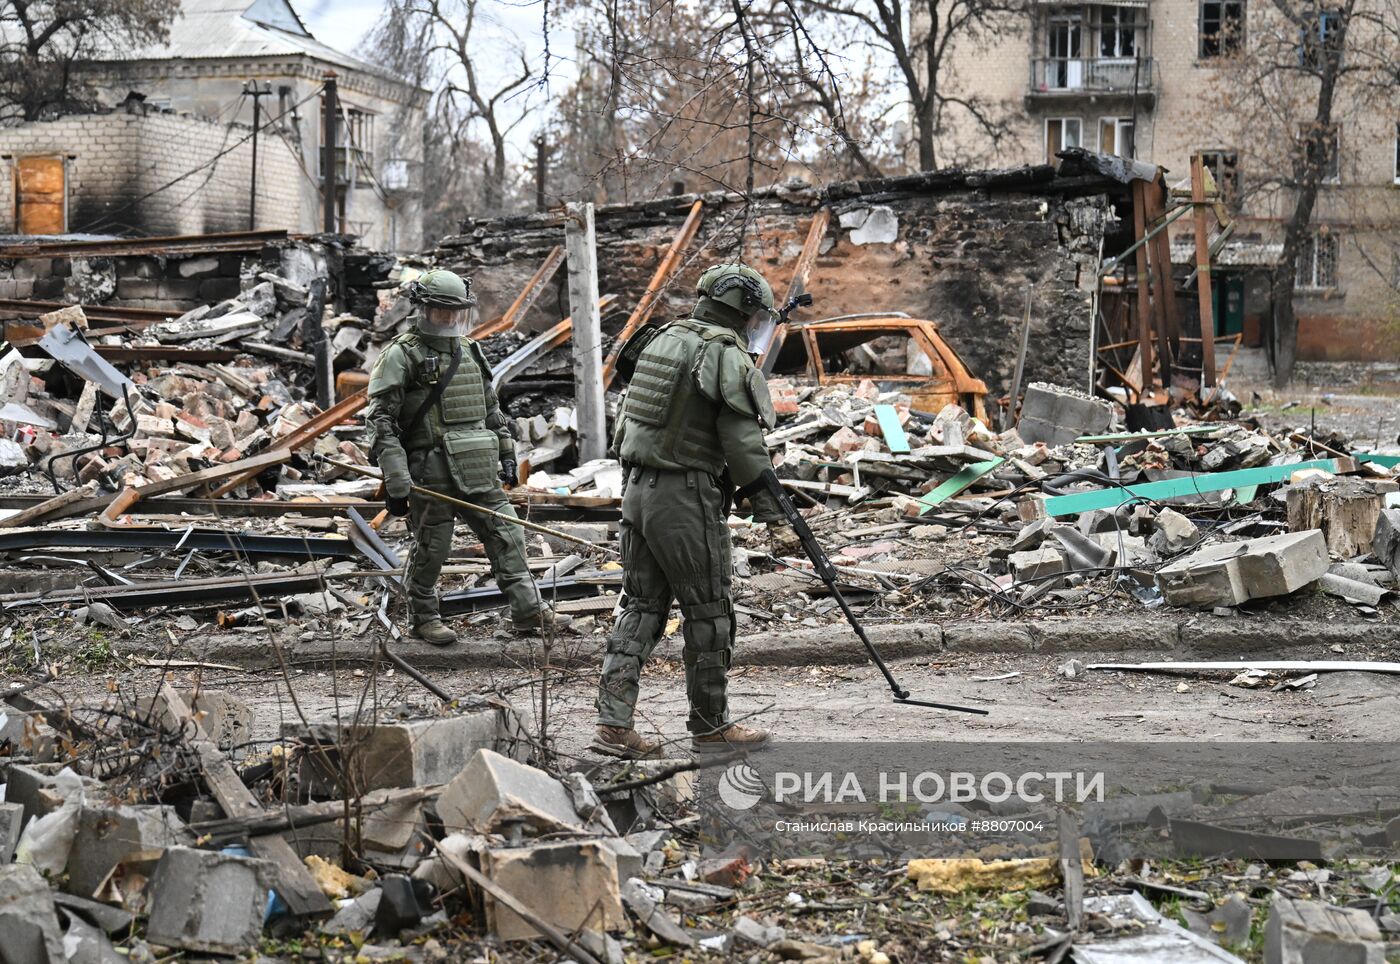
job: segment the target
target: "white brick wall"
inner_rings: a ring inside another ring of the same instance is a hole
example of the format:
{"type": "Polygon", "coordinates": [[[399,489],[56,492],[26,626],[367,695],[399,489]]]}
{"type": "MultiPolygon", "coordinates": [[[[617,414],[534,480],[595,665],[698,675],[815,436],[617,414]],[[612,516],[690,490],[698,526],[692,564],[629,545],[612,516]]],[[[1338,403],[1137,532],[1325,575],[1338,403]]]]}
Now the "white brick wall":
{"type": "MultiPolygon", "coordinates": [[[[0,129],[0,153],[5,168],[0,173],[0,231],[15,231],[14,161],[27,155],[65,155],[70,231],[157,235],[212,233],[247,229],[250,184],[251,142],[244,140],[251,130],[240,126],[227,127],[184,116],[169,114],[132,115],[121,111],[104,114],[78,115],[0,129]]],[[[299,198],[300,171],[295,158],[280,137],[262,136],[259,140],[258,227],[301,230],[299,198]]]]}

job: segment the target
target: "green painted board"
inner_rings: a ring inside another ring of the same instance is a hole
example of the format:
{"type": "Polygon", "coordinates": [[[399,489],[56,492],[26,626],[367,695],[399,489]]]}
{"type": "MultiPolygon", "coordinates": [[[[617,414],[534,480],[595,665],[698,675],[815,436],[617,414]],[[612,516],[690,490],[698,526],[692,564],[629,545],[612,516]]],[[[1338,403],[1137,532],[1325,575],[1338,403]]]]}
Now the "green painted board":
{"type": "Polygon", "coordinates": [[[1332,472],[1338,472],[1336,460],[1326,459],[1205,474],[1138,484],[1119,488],[1100,489],[1045,499],[1045,512],[1050,517],[1073,515],[1092,510],[1113,508],[1136,498],[1161,500],[1284,481],[1294,472],[1309,468],[1317,468],[1332,472]]]}
{"type": "Polygon", "coordinates": [[[905,454],[910,452],[910,447],[907,436],[900,423],[897,412],[892,405],[884,404],[876,404],[874,410],[882,435],[889,449],[892,454],[905,454]]]}
{"type": "Polygon", "coordinates": [[[1258,483],[1238,487],[1235,491],[1235,502],[1240,505],[1247,505],[1256,498],[1259,487],[1258,483]]]}
{"type": "Polygon", "coordinates": [[[962,492],[978,480],[989,473],[1005,461],[1001,456],[990,460],[969,464],[960,471],[920,498],[920,515],[962,492]]]}
{"type": "Polygon", "coordinates": [[[1394,468],[1400,464],[1400,455],[1354,452],[1351,456],[1359,461],[1368,462],[1379,465],[1386,468],[1394,468]]]}

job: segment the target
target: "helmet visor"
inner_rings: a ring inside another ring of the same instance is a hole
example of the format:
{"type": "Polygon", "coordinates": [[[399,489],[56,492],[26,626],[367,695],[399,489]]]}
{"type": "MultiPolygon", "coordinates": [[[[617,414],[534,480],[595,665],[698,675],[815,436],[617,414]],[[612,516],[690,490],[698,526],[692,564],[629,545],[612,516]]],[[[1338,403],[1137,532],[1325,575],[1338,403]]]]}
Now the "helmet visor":
{"type": "Polygon", "coordinates": [[[750,355],[762,356],[772,344],[778,324],[778,317],[776,313],[766,308],[761,308],[749,317],[744,333],[750,355]]]}

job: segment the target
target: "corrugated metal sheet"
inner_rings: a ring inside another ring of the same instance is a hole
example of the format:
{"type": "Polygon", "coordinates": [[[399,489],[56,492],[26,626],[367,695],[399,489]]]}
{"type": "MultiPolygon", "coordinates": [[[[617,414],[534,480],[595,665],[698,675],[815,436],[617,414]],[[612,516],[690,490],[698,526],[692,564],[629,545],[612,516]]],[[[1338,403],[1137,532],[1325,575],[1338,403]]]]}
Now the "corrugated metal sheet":
{"type": "MultiPolygon", "coordinates": [[[[1282,244],[1251,241],[1238,241],[1230,240],[1220,249],[1212,260],[1214,267],[1273,267],[1278,261],[1282,252],[1282,244]]],[[[1195,241],[1189,237],[1180,237],[1172,240],[1171,255],[1173,264],[1195,265],[1195,241]]]]}

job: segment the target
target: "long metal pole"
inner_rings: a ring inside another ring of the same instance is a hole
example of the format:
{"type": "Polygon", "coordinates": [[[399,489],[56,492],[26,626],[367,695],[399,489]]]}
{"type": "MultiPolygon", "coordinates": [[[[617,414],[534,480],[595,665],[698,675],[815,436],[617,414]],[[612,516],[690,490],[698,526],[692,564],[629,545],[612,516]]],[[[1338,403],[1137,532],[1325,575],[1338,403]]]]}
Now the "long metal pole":
{"type": "Polygon", "coordinates": [[[261,93],[257,88],[256,82],[253,82],[251,94],[253,99],[253,130],[251,144],[252,152],[249,215],[248,228],[251,232],[256,229],[256,205],[257,183],[258,141],[260,122],[260,111],[261,93]]]}
{"type": "MultiPolygon", "coordinates": [[[[621,555],[619,551],[535,522],[495,511],[441,492],[412,484],[411,491],[479,514],[489,516],[544,534],[615,555],[621,555]]],[[[321,456],[323,462],[369,478],[382,479],[381,473],[369,468],[321,456]]]]}
{"type": "Polygon", "coordinates": [[[336,159],[338,102],[336,72],[328,71],[324,76],[322,151],[323,195],[323,232],[335,233],[337,229],[337,180],[336,159]]]}

